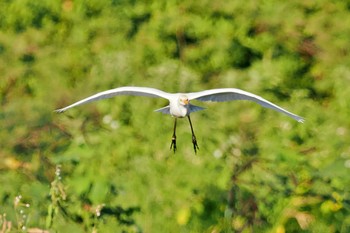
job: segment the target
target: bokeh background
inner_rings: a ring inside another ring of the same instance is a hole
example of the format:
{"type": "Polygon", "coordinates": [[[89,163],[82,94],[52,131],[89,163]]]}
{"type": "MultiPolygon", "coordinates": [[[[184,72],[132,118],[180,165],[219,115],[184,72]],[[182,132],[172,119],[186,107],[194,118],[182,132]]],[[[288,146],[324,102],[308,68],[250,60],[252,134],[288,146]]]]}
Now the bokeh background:
{"type": "Polygon", "coordinates": [[[350,0],[281,1],[273,0],[211,1],[54,0],[0,0],[0,232],[219,232],[350,232],[350,86],[350,0]],[[138,97],[119,97],[74,108],[64,114],[54,114],[53,110],[67,105],[97,92],[126,85],[149,86],[171,92],[190,92],[213,88],[235,87],[257,94],[305,118],[306,122],[301,124],[281,114],[245,101],[222,103],[194,103],[208,109],[191,115],[200,149],[196,156],[193,152],[190,129],[186,119],[178,121],[178,150],[175,155],[169,150],[174,119],[152,111],[168,104],[164,100],[138,97]]]}

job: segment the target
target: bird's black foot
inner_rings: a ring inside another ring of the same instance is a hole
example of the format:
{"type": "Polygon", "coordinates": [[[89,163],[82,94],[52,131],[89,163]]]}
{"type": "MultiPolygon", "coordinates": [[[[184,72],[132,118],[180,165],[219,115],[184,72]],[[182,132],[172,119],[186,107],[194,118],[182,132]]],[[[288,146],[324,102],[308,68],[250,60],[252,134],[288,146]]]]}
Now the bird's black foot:
{"type": "Polygon", "coordinates": [[[176,136],[174,136],[173,135],[171,144],[170,149],[174,149],[173,150],[175,154],[177,148],[176,145],[176,136]]]}
{"type": "Polygon", "coordinates": [[[199,149],[195,135],[192,135],[192,141],[195,153],[197,153],[197,148],[199,151],[199,149]]]}

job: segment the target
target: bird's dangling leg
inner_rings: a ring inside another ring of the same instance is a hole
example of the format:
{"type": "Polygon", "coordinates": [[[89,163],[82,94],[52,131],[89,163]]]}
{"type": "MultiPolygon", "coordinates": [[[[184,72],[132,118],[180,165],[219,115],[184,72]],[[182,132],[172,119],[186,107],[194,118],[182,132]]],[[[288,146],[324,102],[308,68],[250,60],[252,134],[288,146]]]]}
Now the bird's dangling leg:
{"type": "Polygon", "coordinates": [[[173,131],[172,140],[170,148],[171,150],[172,148],[175,154],[177,148],[176,145],[176,128],[177,118],[175,118],[174,127],[173,131]]]}
{"type": "Polygon", "coordinates": [[[194,148],[195,153],[197,152],[197,148],[199,151],[199,149],[196,138],[193,128],[190,117],[188,114],[188,119],[190,124],[192,135],[192,141],[194,148]]]}

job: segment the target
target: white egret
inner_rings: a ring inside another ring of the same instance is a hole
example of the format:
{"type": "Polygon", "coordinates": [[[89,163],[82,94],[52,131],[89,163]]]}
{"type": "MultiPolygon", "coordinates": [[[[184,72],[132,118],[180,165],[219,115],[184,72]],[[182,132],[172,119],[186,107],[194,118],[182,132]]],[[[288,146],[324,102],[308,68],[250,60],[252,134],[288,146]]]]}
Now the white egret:
{"type": "Polygon", "coordinates": [[[182,118],[187,117],[189,121],[192,135],[192,141],[195,153],[196,153],[199,148],[197,142],[190,117],[190,113],[205,109],[204,108],[190,104],[190,100],[208,101],[221,102],[235,100],[247,100],[255,102],[263,106],[285,114],[301,123],[305,122],[303,118],[288,111],[280,107],[257,95],[235,88],[225,88],[206,90],[198,92],[186,93],[169,93],[153,88],[143,87],[125,86],[101,92],[81,100],[66,107],[54,111],[61,113],[73,107],[94,101],[120,95],[125,95],[142,96],[163,98],[169,100],[169,105],[154,111],[170,115],[176,118],[175,119],[172,140],[170,148],[175,152],[176,150],[176,126],[177,118],[182,118]]]}

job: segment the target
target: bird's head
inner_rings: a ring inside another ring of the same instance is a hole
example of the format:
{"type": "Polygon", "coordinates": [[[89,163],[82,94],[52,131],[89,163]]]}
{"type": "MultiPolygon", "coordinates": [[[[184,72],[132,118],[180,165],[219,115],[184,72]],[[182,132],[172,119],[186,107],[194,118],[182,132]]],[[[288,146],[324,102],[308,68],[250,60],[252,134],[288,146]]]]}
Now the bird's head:
{"type": "Polygon", "coordinates": [[[187,96],[185,95],[181,95],[179,98],[179,103],[182,105],[188,105],[190,101],[189,100],[187,96]]]}

